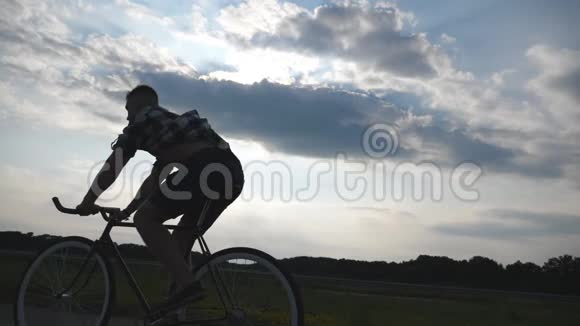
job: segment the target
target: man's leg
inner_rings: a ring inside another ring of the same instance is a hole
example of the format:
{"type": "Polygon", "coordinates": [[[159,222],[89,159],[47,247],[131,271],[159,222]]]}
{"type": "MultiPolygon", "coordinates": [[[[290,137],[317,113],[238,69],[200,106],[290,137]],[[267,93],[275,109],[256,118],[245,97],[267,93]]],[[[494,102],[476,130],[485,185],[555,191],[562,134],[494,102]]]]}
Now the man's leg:
{"type": "MultiPolygon", "coordinates": [[[[190,210],[182,216],[178,224],[180,226],[186,227],[188,229],[177,229],[172,232],[172,237],[178,245],[183,256],[187,261],[196,239],[195,236],[198,230],[203,234],[215,221],[227,206],[221,201],[211,201],[208,209],[205,214],[204,221],[199,230],[196,227],[203,209],[203,205],[207,199],[200,199],[200,205],[193,205],[192,209],[190,210]]],[[[192,269],[195,266],[191,266],[192,269]]]]}
{"type": "MultiPolygon", "coordinates": [[[[189,262],[189,256],[195,242],[196,229],[190,228],[193,224],[189,222],[192,218],[193,214],[189,213],[190,214],[184,214],[178,224],[178,226],[183,227],[187,227],[187,229],[175,229],[172,233],[172,238],[177,244],[179,248],[180,253],[186,262],[189,262]]],[[[191,269],[194,266],[190,266],[191,269]]]]}
{"type": "Polygon", "coordinates": [[[162,225],[164,220],[164,214],[163,210],[158,208],[147,201],[140,208],[136,213],[134,217],[134,221],[138,231],[147,246],[151,252],[167,269],[172,277],[177,283],[178,289],[183,289],[189,284],[193,283],[194,279],[184,259],[178,243],[174,240],[168,230],[162,225]]]}

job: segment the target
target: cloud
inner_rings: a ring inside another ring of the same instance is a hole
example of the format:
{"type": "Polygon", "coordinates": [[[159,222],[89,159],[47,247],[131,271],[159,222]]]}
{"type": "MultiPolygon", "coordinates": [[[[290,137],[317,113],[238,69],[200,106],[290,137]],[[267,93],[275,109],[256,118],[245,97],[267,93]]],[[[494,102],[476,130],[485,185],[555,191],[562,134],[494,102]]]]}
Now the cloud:
{"type": "Polygon", "coordinates": [[[456,38],[449,35],[445,33],[442,33],[440,37],[441,42],[445,44],[451,44],[456,42],[456,38]]]}
{"type": "Polygon", "coordinates": [[[502,240],[515,240],[528,239],[541,237],[560,236],[576,236],[580,234],[580,215],[576,215],[548,212],[539,212],[518,210],[500,209],[494,209],[485,211],[480,214],[478,222],[470,223],[463,223],[445,224],[434,226],[433,229],[438,232],[450,235],[482,238],[502,240]]]}
{"type": "MultiPolygon", "coordinates": [[[[248,85],[210,79],[199,79],[195,70],[146,39],[129,34],[115,38],[104,35],[89,35],[81,45],[66,39],[57,43],[50,41],[31,44],[22,43],[21,50],[28,52],[31,61],[42,67],[51,67],[52,54],[56,52],[63,67],[56,66],[55,73],[39,79],[37,71],[46,69],[29,69],[35,64],[15,59],[10,68],[25,71],[34,84],[45,93],[60,94],[58,111],[37,109],[43,107],[34,101],[19,110],[26,112],[25,118],[41,119],[51,124],[66,122],[62,127],[83,129],[88,128],[101,129],[104,121],[110,131],[123,122],[122,111],[114,109],[128,88],[140,82],[150,83],[160,91],[162,102],[182,110],[195,106],[201,110],[220,131],[237,138],[250,139],[263,143],[269,150],[304,156],[333,158],[339,150],[358,157],[363,156],[360,137],[371,123],[382,122],[400,123],[403,127],[402,146],[395,159],[424,159],[432,153],[431,158],[443,165],[451,166],[467,159],[517,173],[518,165],[514,164],[515,152],[473,137],[468,129],[460,130],[444,118],[432,119],[425,113],[413,113],[390,102],[388,98],[382,99],[365,92],[340,91],[329,88],[294,87],[265,81],[248,85]],[[86,118],[90,113],[99,120],[86,118]],[[55,120],[56,116],[68,117],[55,120]],[[419,139],[415,143],[406,140],[419,139]]],[[[19,72],[18,77],[20,83],[24,74],[19,72]]],[[[10,46],[6,45],[7,50],[14,51],[10,46]]]]}
{"type": "MultiPolygon", "coordinates": [[[[115,37],[101,33],[96,33],[85,35],[80,35],[69,26],[68,17],[71,11],[75,11],[78,16],[89,14],[89,10],[81,6],[73,6],[67,7],[61,4],[62,8],[50,2],[37,6],[23,6],[19,3],[10,1],[7,9],[0,17],[0,49],[2,49],[2,60],[6,63],[24,70],[39,72],[47,68],[53,68],[80,73],[92,73],[96,75],[114,72],[122,73],[127,70],[144,69],[158,71],[172,71],[189,74],[195,73],[194,69],[189,65],[171,55],[168,50],[158,46],[145,37],[128,33],[115,37]]],[[[121,4],[129,5],[144,9],[127,1],[121,1],[121,4]]]]}
{"type": "Polygon", "coordinates": [[[115,0],[115,4],[128,16],[134,19],[139,20],[145,20],[164,27],[168,27],[173,26],[174,22],[171,18],[167,17],[160,16],[154,12],[149,8],[143,5],[127,0],[115,0]]]}
{"type": "Polygon", "coordinates": [[[417,217],[416,215],[408,211],[382,207],[366,206],[350,206],[346,208],[356,212],[359,214],[368,214],[372,217],[392,218],[411,219],[416,219],[417,217]]]}
{"type": "Polygon", "coordinates": [[[205,80],[169,73],[140,72],[136,74],[140,80],[154,86],[161,95],[162,102],[181,111],[196,107],[201,114],[208,117],[216,129],[236,138],[251,139],[262,143],[271,151],[315,157],[334,157],[338,151],[346,151],[353,155],[361,156],[363,154],[360,144],[362,132],[372,122],[370,114],[380,114],[385,121],[394,121],[402,115],[402,111],[386,102],[376,98],[324,88],[299,88],[264,81],[250,85],[246,85],[228,81],[205,80]]]}
{"type": "Polygon", "coordinates": [[[515,155],[514,151],[495,145],[488,143],[470,136],[467,130],[456,129],[449,131],[444,129],[440,126],[428,126],[420,128],[414,128],[414,131],[426,142],[443,149],[450,149],[448,153],[452,156],[454,161],[470,160],[484,165],[488,163],[492,163],[497,166],[508,163],[515,155]]]}
{"type": "MultiPolygon", "coordinates": [[[[238,35],[237,41],[249,48],[256,46],[301,53],[313,57],[330,59],[331,65],[330,70],[318,76],[319,83],[339,88],[363,89],[390,100],[389,94],[395,93],[418,97],[420,101],[413,106],[419,116],[436,115],[440,117],[431,124],[409,129],[408,138],[418,138],[417,143],[424,145],[418,151],[422,153],[440,151],[439,159],[447,155],[450,161],[474,160],[495,171],[514,172],[536,177],[561,177],[564,169],[556,156],[546,156],[546,151],[536,146],[539,142],[550,138],[550,127],[544,123],[544,112],[534,103],[523,102],[521,98],[506,96],[503,86],[506,72],[495,74],[491,85],[468,72],[458,71],[453,68],[451,60],[443,51],[425,38],[421,41],[422,34],[410,34],[403,28],[413,20],[393,4],[371,7],[367,4],[357,5],[350,4],[320,6],[313,12],[306,11],[286,16],[278,22],[275,29],[255,29],[252,35],[238,35]],[[394,51],[402,54],[403,62],[398,62],[389,55],[394,51]],[[364,56],[376,56],[377,60],[385,60],[385,64],[364,56]],[[522,140],[527,141],[526,148],[521,147],[522,140]],[[492,129],[498,132],[490,135],[492,129]],[[423,42],[422,46],[412,46],[423,42]]],[[[441,40],[449,42],[453,39],[445,33],[441,40]]],[[[240,13],[249,8],[241,6],[237,8],[240,13]]],[[[405,108],[411,103],[402,103],[405,108]]]]}
{"type": "MultiPolygon", "coordinates": [[[[566,161],[560,158],[561,152],[550,153],[545,146],[553,139],[551,147],[570,137],[560,138],[545,121],[545,112],[534,103],[528,103],[505,94],[507,72],[496,73],[491,84],[478,80],[472,73],[453,70],[451,60],[441,49],[425,40],[426,50],[423,61],[411,61],[416,68],[418,62],[428,62],[437,74],[436,78],[425,79],[425,75],[414,75],[368,66],[369,60],[358,60],[358,54],[383,56],[393,49],[403,52],[406,60],[414,57],[406,52],[405,42],[399,44],[397,39],[417,38],[422,34],[411,34],[404,28],[414,24],[414,16],[390,4],[346,3],[321,6],[312,12],[293,4],[271,0],[262,5],[254,1],[229,6],[221,10],[217,20],[227,36],[246,47],[234,56],[237,60],[228,63],[237,71],[213,71],[207,77],[208,83],[216,83],[211,78],[228,79],[248,84],[263,78],[287,85],[301,85],[328,86],[340,89],[365,88],[370,92],[384,95],[384,101],[402,112],[396,123],[406,123],[409,108],[413,110],[414,120],[431,121],[405,128],[402,141],[409,154],[414,153],[416,158],[433,159],[444,164],[455,164],[468,159],[482,164],[486,170],[520,174],[535,177],[559,177],[570,174],[566,161]],[[420,99],[417,103],[405,101],[393,101],[393,91],[401,97],[416,97],[420,99]],[[320,61],[309,62],[299,58],[281,56],[284,50],[286,56],[300,54],[320,61]],[[373,35],[381,34],[390,35],[395,39],[374,40],[373,35]],[[330,72],[324,65],[325,58],[331,58],[330,72]],[[368,45],[389,47],[388,49],[364,48],[368,45]],[[317,32],[328,33],[327,37],[318,37],[317,32]],[[337,69],[341,64],[348,69],[342,71],[337,69]]],[[[317,155],[315,150],[297,150],[297,146],[277,146],[272,147],[300,155],[328,156],[328,151],[317,155]]],[[[368,110],[366,120],[380,119],[380,110],[368,110]]],[[[406,69],[404,64],[396,63],[397,69],[406,69]]],[[[444,40],[452,40],[445,33],[444,40]]],[[[514,70],[507,70],[511,76],[514,70]]]]}
{"type": "Polygon", "coordinates": [[[466,160],[471,160],[492,168],[502,168],[506,171],[518,173],[515,151],[491,144],[471,136],[468,131],[454,128],[452,124],[440,118],[432,120],[427,114],[415,114],[388,101],[365,93],[356,93],[323,88],[298,87],[278,84],[265,81],[248,85],[227,81],[207,80],[169,73],[138,72],[138,79],[155,87],[161,95],[162,102],[179,110],[187,110],[194,106],[212,121],[213,126],[232,137],[255,140],[265,145],[268,150],[303,156],[332,158],[340,151],[356,157],[365,157],[361,145],[363,132],[373,123],[384,122],[401,124],[401,148],[394,159],[405,159],[424,160],[433,151],[435,161],[444,166],[452,166],[466,160]],[[418,137],[418,142],[406,141],[418,137]]]}
{"type": "Polygon", "coordinates": [[[275,29],[277,25],[287,17],[291,17],[307,10],[291,2],[279,2],[276,0],[249,0],[243,2],[237,6],[230,5],[220,10],[219,15],[216,20],[226,33],[234,34],[243,38],[248,39],[258,32],[267,32],[275,29]]]}
{"type": "Polygon", "coordinates": [[[170,71],[182,74],[196,74],[194,69],[171,55],[143,37],[129,34],[116,37],[100,34],[92,34],[81,38],[69,28],[67,18],[71,11],[86,15],[87,7],[68,7],[50,2],[39,5],[24,5],[10,0],[0,16],[0,73],[2,77],[0,88],[4,119],[24,119],[62,128],[82,130],[101,133],[118,129],[123,122],[123,115],[117,98],[110,98],[109,94],[132,87],[137,81],[131,77],[131,71],[138,69],[152,71],[170,71]],[[111,124],[115,119],[119,121],[115,124],[111,124]]]}
{"type": "MultiPolygon", "coordinates": [[[[321,57],[338,49],[338,55],[362,65],[376,61],[386,72],[379,76],[384,93],[381,97],[367,91],[316,84],[312,87],[300,87],[299,76],[285,81],[287,85],[266,81],[246,85],[224,80],[214,80],[212,76],[228,77],[226,70],[245,71],[237,66],[219,68],[222,73],[201,77],[194,68],[145,37],[127,34],[114,37],[104,34],[92,34],[79,38],[69,28],[65,19],[46,6],[24,7],[16,2],[9,2],[12,13],[0,15],[0,43],[3,80],[0,84],[1,102],[7,108],[2,117],[33,120],[59,127],[110,133],[119,130],[123,122],[122,96],[129,88],[141,82],[150,83],[158,89],[163,103],[183,111],[195,105],[221,131],[233,137],[258,141],[273,151],[312,157],[334,157],[339,150],[362,157],[361,137],[366,127],[375,122],[398,123],[401,127],[401,147],[395,159],[433,160],[444,166],[453,166],[466,159],[480,163],[488,171],[515,173],[537,177],[558,177],[570,169],[551,144],[552,153],[547,151],[537,137],[521,126],[536,117],[536,107],[509,107],[498,105],[500,94],[497,88],[486,88],[467,73],[461,78],[438,78],[428,81],[420,79],[443,67],[434,63],[431,51],[440,51],[418,35],[405,34],[404,25],[412,23],[413,17],[392,5],[328,5],[319,7],[312,13],[290,4],[270,1],[263,7],[251,1],[223,9],[219,21],[231,35],[243,24],[252,30],[236,34],[251,44],[265,45],[307,52],[321,57]],[[277,11],[271,21],[261,21],[265,7],[277,11]],[[409,83],[397,92],[399,80],[409,83]],[[400,56],[390,56],[389,51],[402,51],[400,56]],[[368,60],[358,60],[366,55],[377,56],[368,60]],[[417,48],[411,46],[416,42],[427,42],[417,48]],[[411,61],[398,64],[395,57],[411,61]],[[398,79],[389,78],[388,74],[398,74],[398,79]],[[322,36],[319,43],[311,36],[322,36]],[[525,139],[527,148],[519,148],[525,139]],[[416,97],[416,103],[408,101],[416,97]],[[259,22],[255,24],[243,19],[259,22]]],[[[355,67],[345,79],[351,81],[363,71],[355,67]]],[[[152,13],[144,7],[130,7],[144,15],[152,13]]],[[[548,140],[553,136],[547,133],[541,138],[548,140]]],[[[289,57],[288,62],[304,62],[289,57]]],[[[318,64],[314,62],[309,70],[313,71],[318,64]]],[[[287,76],[288,72],[282,71],[278,77],[287,76]]]]}
{"type": "Polygon", "coordinates": [[[539,44],[531,47],[527,50],[526,55],[530,62],[539,72],[537,76],[528,82],[528,86],[532,91],[545,101],[553,117],[563,126],[567,126],[571,119],[577,124],[580,120],[580,111],[577,109],[580,104],[580,51],[563,48],[555,48],[548,46],[539,44]]]}
{"type": "MultiPolygon", "coordinates": [[[[444,168],[454,166],[464,161],[472,161],[480,165],[487,172],[499,172],[543,178],[557,178],[563,176],[566,160],[558,157],[559,150],[554,149],[555,153],[543,152],[544,156],[536,156],[519,149],[499,145],[475,134],[469,126],[461,127],[441,114],[435,115],[428,111],[415,111],[395,104],[387,98],[379,98],[364,92],[350,92],[320,87],[316,88],[277,84],[266,81],[249,85],[211,79],[202,79],[171,73],[136,72],[136,78],[155,87],[161,95],[161,101],[167,105],[181,111],[196,107],[202,115],[207,116],[214,127],[228,136],[241,139],[249,139],[262,143],[268,150],[295,155],[322,158],[334,158],[337,152],[345,152],[354,157],[365,157],[361,146],[362,136],[366,128],[373,123],[382,122],[397,123],[401,129],[400,139],[401,147],[393,160],[432,160],[444,168]]],[[[517,131],[515,136],[525,140],[527,135],[517,131]]]]}
{"type": "MultiPolygon", "coordinates": [[[[254,46],[301,52],[305,54],[333,58],[338,58],[357,63],[361,69],[372,71],[378,70],[402,77],[425,78],[435,77],[444,69],[448,69],[449,62],[446,56],[439,48],[428,41],[425,34],[410,34],[403,30],[404,25],[412,21],[412,16],[400,10],[395,5],[381,2],[372,7],[368,5],[341,5],[331,4],[318,7],[312,13],[305,10],[294,10],[277,15],[275,20],[265,20],[260,11],[256,11],[249,1],[235,8],[229,7],[226,12],[230,15],[232,11],[249,18],[248,25],[255,26],[259,21],[261,27],[230,29],[227,23],[224,28],[231,38],[246,46],[254,46]]],[[[286,4],[278,4],[278,13],[286,4]]],[[[230,19],[220,19],[222,23],[236,20],[230,19]]]]}
{"type": "Polygon", "coordinates": [[[233,81],[245,84],[250,84],[266,79],[269,81],[289,85],[307,85],[310,81],[315,85],[321,85],[318,81],[313,79],[312,75],[320,71],[320,59],[307,57],[291,52],[285,52],[268,49],[246,49],[242,51],[237,50],[232,52],[227,52],[223,61],[231,68],[225,67],[209,72],[205,77],[210,78],[233,81]]]}
{"type": "Polygon", "coordinates": [[[207,75],[217,71],[222,72],[236,72],[239,70],[235,66],[220,62],[214,61],[210,61],[203,64],[201,70],[200,68],[199,73],[203,75],[207,75]]]}

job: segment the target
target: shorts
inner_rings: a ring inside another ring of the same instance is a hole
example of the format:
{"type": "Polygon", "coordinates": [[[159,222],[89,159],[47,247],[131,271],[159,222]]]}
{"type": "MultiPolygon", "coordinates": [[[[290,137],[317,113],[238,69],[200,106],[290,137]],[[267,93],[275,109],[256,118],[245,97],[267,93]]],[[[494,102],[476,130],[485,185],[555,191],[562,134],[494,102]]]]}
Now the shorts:
{"type": "Polygon", "coordinates": [[[211,203],[200,229],[204,231],[209,228],[225,208],[231,204],[241,193],[244,182],[244,176],[241,163],[230,149],[207,148],[201,150],[185,161],[180,163],[174,163],[177,170],[169,175],[156,191],[150,195],[148,199],[150,203],[166,212],[163,221],[185,214],[195,215],[195,220],[191,223],[196,223],[205,203],[209,199],[211,203]]]}

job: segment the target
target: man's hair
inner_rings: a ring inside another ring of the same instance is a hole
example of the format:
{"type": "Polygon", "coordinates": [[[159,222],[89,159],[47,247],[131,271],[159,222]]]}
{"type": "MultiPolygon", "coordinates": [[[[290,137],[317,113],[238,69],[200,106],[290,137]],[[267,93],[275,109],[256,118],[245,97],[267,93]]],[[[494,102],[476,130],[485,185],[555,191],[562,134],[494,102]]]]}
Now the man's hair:
{"type": "Polygon", "coordinates": [[[147,85],[139,85],[133,89],[126,94],[126,100],[136,95],[145,95],[151,98],[156,102],[154,103],[158,103],[158,96],[155,90],[151,87],[147,85]]]}

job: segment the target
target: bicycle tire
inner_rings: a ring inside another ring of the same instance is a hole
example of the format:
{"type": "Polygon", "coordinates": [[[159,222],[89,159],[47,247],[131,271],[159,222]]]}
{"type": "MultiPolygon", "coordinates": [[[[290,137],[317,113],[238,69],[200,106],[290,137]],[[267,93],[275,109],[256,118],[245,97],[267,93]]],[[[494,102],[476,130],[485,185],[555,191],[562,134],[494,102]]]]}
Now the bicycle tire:
{"type": "MultiPolygon", "coordinates": [[[[30,283],[34,276],[41,275],[39,269],[50,257],[50,255],[55,253],[61,249],[67,249],[67,252],[76,251],[88,254],[95,242],[82,237],[65,237],[65,238],[57,240],[40,251],[28,266],[19,283],[18,289],[14,306],[14,320],[16,326],[36,326],[34,324],[27,322],[25,299],[27,294],[27,290],[30,290],[30,283]]],[[[98,313],[98,318],[90,325],[102,326],[106,326],[109,321],[112,307],[114,306],[115,290],[115,284],[114,271],[109,261],[99,248],[95,248],[93,259],[96,263],[93,268],[97,267],[101,270],[105,286],[102,308],[98,313]]],[[[88,278],[84,279],[85,284],[77,292],[82,291],[93,279],[94,269],[88,278]]],[[[84,261],[84,256],[70,257],[78,263],[80,260],[84,261]]],[[[45,309],[45,312],[52,313],[52,311],[45,309]]],[[[66,266],[63,264],[63,273],[66,266]]],[[[48,323],[54,323],[53,319],[48,323]]],[[[44,320],[45,325],[48,320],[44,320]]]]}
{"type": "Polygon", "coordinates": [[[277,276],[282,286],[286,291],[291,312],[291,319],[290,326],[304,326],[303,304],[300,290],[290,273],[288,273],[274,257],[262,251],[256,249],[244,247],[234,247],[232,248],[224,249],[213,254],[207,258],[193,270],[194,277],[199,280],[209,271],[209,266],[216,265],[222,262],[237,259],[247,259],[255,261],[259,261],[272,272],[277,276]]]}

